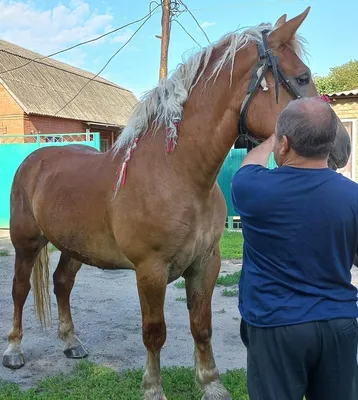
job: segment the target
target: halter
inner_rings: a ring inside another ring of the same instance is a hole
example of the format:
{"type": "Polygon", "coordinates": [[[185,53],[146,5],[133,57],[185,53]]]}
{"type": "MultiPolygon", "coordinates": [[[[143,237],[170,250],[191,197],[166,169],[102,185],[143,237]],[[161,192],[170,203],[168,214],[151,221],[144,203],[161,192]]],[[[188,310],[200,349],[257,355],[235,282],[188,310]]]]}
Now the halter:
{"type": "Polygon", "coordinates": [[[275,81],[276,103],[278,105],[279,85],[282,83],[292,94],[297,99],[302,97],[299,91],[294,86],[290,79],[285,74],[280,66],[278,57],[273,55],[273,51],[270,47],[269,49],[267,35],[268,37],[269,30],[263,30],[262,35],[263,39],[262,43],[257,43],[259,56],[258,61],[253,71],[249,87],[241,108],[239,121],[238,122],[239,136],[235,144],[235,147],[241,147],[240,144],[244,144],[246,142],[247,151],[249,151],[258,144],[261,144],[259,140],[255,139],[247,127],[246,122],[246,117],[249,105],[258,88],[262,83],[267,71],[271,70],[275,81]]]}

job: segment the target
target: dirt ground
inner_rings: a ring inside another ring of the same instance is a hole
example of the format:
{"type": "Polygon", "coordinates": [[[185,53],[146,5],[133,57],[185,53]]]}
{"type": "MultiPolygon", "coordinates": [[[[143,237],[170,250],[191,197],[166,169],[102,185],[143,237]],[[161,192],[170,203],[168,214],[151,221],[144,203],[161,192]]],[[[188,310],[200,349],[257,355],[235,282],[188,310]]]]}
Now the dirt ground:
{"type": "MultiPolygon", "coordinates": [[[[109,366],[118,371],[145,366],[146,353],[141,336],[141,316],[134,271],[105,271],[84,265],[77,275],[76,282],[71,296],[72,314],[77,333],[89,352],[89,360],[109,366]]],[[[57,337],[58,312],[54,294],[52,297],[52,314],[53,326],[42,332],[34,312],[32,292],[31,290],[24,308],[24,330],[23,347],[25,358],[25,367],[12,372],[0,363],[0,379],[18,383],[24,388],[31,386],[38,379],[60,373],[69,373],[77,361],[66,358],[62,351],[62,343],[57,337]]],[[[219,370],[246,367],[246,350],[240,339],[239,332],[240,321],[236,297],[224,297],[221,293],[222,288],[216,288],[213,301],[213,350],[219,370]]],[[[167,340],[162,351],[161,362],[162,366],[193,366],[193,341],[190,332],[188,314],[185,301],[175,300],[185,296],[185,290],[176,288],[170,283],[167,292],[165,306],[165,312],[167,327],[167,340]]],[[[0,358],[7,347],[7,336],[12,325],[13,307],[11,293],[14,263],[14,253],[6,232],[0,232],[0,250],[7,249],[11,252],[10,256],[0,258],[0,358]]],[[[223,262],[222,272],[232,272],[241,267],[237,264],[223,262]]],[[[51,269],[53,273],[59,258],[59,252],[54,252],[51,257],[51,269]]]]}
{"type": "MultiPolygon", "coordinates": [[[[73,319],[77,333],[89,352],[89,360],[109,366],[118,371],[144,366],[146,353],[141,336],[141,317],[134,272],[130,271],[105,271],[84,265],[78,274],[71,298],[73,319]]],[[[11,371],[0,364],[0,380],[4,380],[19,383],[22,388],[27,388],[40,378],[61,373],[69,373],[77,361],[66,358],[62,352],[62,344],[57,337],[58,314],[54,295],[52,295],[52,312],[53,326],[46,331],[42,331],[34,313],[32,291],[24,307],[24,330],[23,347],[26,364],[21,370],[11,371]]],[[[222,288],[217,287],[214,292],[213,303],[213,345],[214,353],[219,370],[223,372],[228,369],[246,367],[246,350],[239,337],[240,316],[238,310],[236,297],[225,297],[221,295],[222,288]]],[[[167,327],[167,340],[163,349],[161,358],[163,366],[193,366],[193,341],[190,333],[188,313],[185,302],[177,299],[185,296],[185,290],[176,288],[170,284],[166,293],[165,312],[167,327]]],[[[0,250],[10,250],[10,256],[0,256],[0,358],[7,347],[7,336],[12,324],[13,304],[11,294],[14,260],[14,252],[9,240],[7,231],[0,231],[0,250]]],[[[240,268],[240,264],[223,261],[222,273],[233,272],[240,268]]],[[[51,257],[51,269],[53,273],[59,258],[59,252],[54,252],[51,257]]],[[[353,281],[358,287],[358,268],[353,268],[353,281]]]]}

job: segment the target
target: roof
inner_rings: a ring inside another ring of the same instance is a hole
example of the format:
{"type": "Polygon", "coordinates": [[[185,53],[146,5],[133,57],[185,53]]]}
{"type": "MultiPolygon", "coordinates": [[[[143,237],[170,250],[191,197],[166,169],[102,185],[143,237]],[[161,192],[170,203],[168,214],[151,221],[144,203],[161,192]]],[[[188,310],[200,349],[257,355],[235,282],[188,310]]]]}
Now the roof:
{"type": "Polygon", "coordinates": [[[346,91],[338,92],[329,94],[328,96],[333,97],[337,97],[354,96],[358,96],[358,88],[356,89],[354,89],[346,91]]]}
{"type": "Polygon", "coordinates": [[[112,82],[100,77],[94,78],[94,74],[50,58],[41,59],[43,56],[6,41],[0,39],[0,81],[27,114],[33,114],[59,117],[122,126],[126,125],[136,103],[137,99],[132,92],[112,82]],[[79,95],[62,110],[58,113],[61,108],[77,94],[79,95]],[[23,67],[7,72],[3,72],[23,65],[23,67]],[[78,94],[86,83],[89,84],[78,94]],[[88,83],[91,78],[95,79],[88,83]]]}

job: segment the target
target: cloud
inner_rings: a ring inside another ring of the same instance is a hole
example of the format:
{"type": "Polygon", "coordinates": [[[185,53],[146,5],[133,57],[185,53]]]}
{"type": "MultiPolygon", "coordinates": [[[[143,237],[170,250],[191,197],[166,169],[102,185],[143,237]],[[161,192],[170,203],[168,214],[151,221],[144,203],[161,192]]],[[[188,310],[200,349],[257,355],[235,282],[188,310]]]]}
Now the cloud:
{"type": "Polygon", "coordinates": [[[217,24],[214,22],[206,22],[208,21],[204,22],[200,25],[202,29],[203,29],[214,26],[217,24]]]}
{"type": "Polygon", "coordinates": [[[112,39],[112,43],[118,43],[122,44],[129,40],[132,35],[133,35],[134,31],[135,30],[129,29],[123,31],[117,35],[112,39]]]}
{"type": "MultiPolygon", "coordinates": [[[[89,3],[83,0],[72,0],[66,6],[60,3],[52,9],[45,9],[36,8],[35,2],[6,0],[0,0],[0,37],[6,40],[45,55],[64,49],[80,42],[88,40],[107,32],[112,29],[111,25],[114,19],[112,15],[108,13],[99,13],[92,11],[89,3]]],[[[86,53],[85,47],[82,52],[68,53],[61,55],[61,60],[69,60],[76,65],[81,66],[85,63],[86,53]]],[[[103,44],[103,40],[100,40],[92,45],[103,44]]]]}

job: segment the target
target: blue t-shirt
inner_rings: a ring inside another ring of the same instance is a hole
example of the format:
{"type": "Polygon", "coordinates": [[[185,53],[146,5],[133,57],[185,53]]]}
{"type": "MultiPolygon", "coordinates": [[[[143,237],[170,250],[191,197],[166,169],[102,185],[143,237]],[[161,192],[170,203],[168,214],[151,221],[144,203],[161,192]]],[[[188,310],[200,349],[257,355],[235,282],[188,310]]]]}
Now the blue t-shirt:
{"type": "Polygon", "coordinates": [[[258,165],[247,165],[238,170],[232,181],[232,200],[236,211],[241,217],[244,239],[243,267],[239,287],[239,308],[242,318],[249,324],[260,327],[271,327],[338,318],[358,318],[357,288],[351,284],[351,269],[358,242],[358,185],[342,175],[330,169],[305,169],[290,167],[280,167],[271,170],[258,165]]]}

